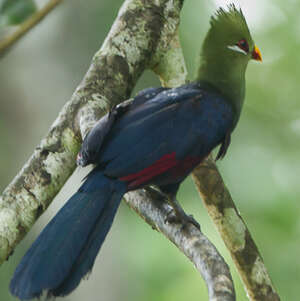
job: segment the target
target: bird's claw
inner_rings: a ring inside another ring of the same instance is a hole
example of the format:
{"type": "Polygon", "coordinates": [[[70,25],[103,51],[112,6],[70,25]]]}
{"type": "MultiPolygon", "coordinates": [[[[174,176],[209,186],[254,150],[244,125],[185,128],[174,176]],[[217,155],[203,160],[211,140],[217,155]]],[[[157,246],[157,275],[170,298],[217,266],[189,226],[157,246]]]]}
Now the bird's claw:
{"type": "Polygon", "coordinates": [[[194,225],[198,230],[201,230],[200,225],[194,218],[193,215],[189,215],[185,214],[176,215],[174,211],[172,209],[167,215],[165,219],[165,223],[179,223],[182,225],[182,229],[184,229],[190,224],[194,225]]]}
{"type": "Polygon", "coordinates": [[[200,232],[201,230],[200,225],[193,216],[194,215],[186,215],[187,219],[186,218],[186,222],[191,224],[195,226],[200,232]]]}
{"type": "Polygon", "coordinates": [[[148,195],[152,198],[158,201],[161,201],[162,202],[166,200],[166,196],[164,195],[159,191],[149,186],[145,190],[148,195]]]}

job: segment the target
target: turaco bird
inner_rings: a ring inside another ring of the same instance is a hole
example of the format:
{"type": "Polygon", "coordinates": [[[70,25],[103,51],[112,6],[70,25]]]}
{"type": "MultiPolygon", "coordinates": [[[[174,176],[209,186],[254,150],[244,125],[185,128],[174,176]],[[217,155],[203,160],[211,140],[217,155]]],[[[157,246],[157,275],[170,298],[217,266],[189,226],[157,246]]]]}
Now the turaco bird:
{"type": "Polygon", "coordinates": [[[83,184],[45,228],[41,233],[18,265],[10,284],[11,293],[22,300],[38,297],[45,291],[48,296],[65,296],[76,288],[82,279],[91,269],[101,246],[110,228],[122,197],[126,192],[154,184],[168,199],[174,211],[175,221],[184,224],[191,223],[198,227],[197,222],[183,211],[176,199],[176,194],[181,183],[189,174],[216,146],[221,145],[217,158],[224,157],[230,142],[230,137],[239,119],[245,95],[245,70],[250,59],[261,61],[261,53],[254,43],[242,12],[232,4],[226,10],[220,8],[211,19],[210,28],[205,38],[201,53],[199,71],[195,82],[176,88],[150,88],[139,93],[130,104],[116,106],[97,123],[84,140],[77,161],[80,166],[95,164],[94,168],[88,175],[83,184]]]}

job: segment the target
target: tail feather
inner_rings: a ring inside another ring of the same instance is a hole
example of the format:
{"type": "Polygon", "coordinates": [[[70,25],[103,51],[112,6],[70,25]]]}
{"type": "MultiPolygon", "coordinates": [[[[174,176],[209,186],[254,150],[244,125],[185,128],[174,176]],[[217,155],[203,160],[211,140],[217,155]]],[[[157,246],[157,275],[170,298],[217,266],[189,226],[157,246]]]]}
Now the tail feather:
{"type": "Polygon", "coordinates": [[[45,228],[28,251],[17,268],[10,284],[11,293],[23,300],[27,300],[32,298],[41,296],[43,290],[47,290],[49,295],[64,295],[72,291],[79,283],[82,277],[90,271],[92,267],[97,254],[109,230],[123,194],[126,192],[126,186],[120,181],[107,178],[101,172],[93,170],[88,176],[86,180],[77,193],[72,196],[65,205],[45,228]]]}
{"type": "Polygon", "coordinates": [[[119,202],[110,202],[108,206],[105,211],[99,218],[95,225],[93,230],[90,234],[88,239],[85,244],[80,254],[73,265],[68,277],[64,281],[60,286],[54,289],[49,291],[49,296],[64,296],[68,294],[75,289],[78,285],[80,281],[86,274],[90,272],[92,268],[97,255],[100,248],[111,226],[114,217],[119,206],[119,202]]]}

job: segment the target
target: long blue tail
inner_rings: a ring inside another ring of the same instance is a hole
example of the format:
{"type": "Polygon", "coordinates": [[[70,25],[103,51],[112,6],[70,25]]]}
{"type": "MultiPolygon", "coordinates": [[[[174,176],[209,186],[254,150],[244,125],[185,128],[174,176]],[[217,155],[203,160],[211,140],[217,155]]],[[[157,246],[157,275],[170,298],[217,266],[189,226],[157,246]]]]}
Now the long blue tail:
{"type": "Polygon", "coordinates": [[[96,257],[103,242],[110,228],[122,197],[126,191],[126,184],[117,180],[108,178],[99,171],[93,170],[88,176],[85,182],[80,188],[68,201],[65,205],[44,229],[25,255],[16,270],[10,284],[10,292],[22,300],[27,300],[32,298],[41,296],[42,292],[47,290],[48,296],[61,296],[66,295],[76,288],[83,277],[91,270],[96,257]]]}

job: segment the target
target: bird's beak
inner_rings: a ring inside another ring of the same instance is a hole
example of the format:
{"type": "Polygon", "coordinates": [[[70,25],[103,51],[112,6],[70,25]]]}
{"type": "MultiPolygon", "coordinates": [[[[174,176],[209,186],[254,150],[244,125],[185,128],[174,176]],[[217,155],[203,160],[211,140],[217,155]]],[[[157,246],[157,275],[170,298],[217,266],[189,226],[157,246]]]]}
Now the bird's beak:
{"type": "Polygon", "coordinates": [[[254,49],[252,53],[252,59],[262,62],[262,56],[260,51],[258,47],[257,47],[255,44],[254,49]]]}

